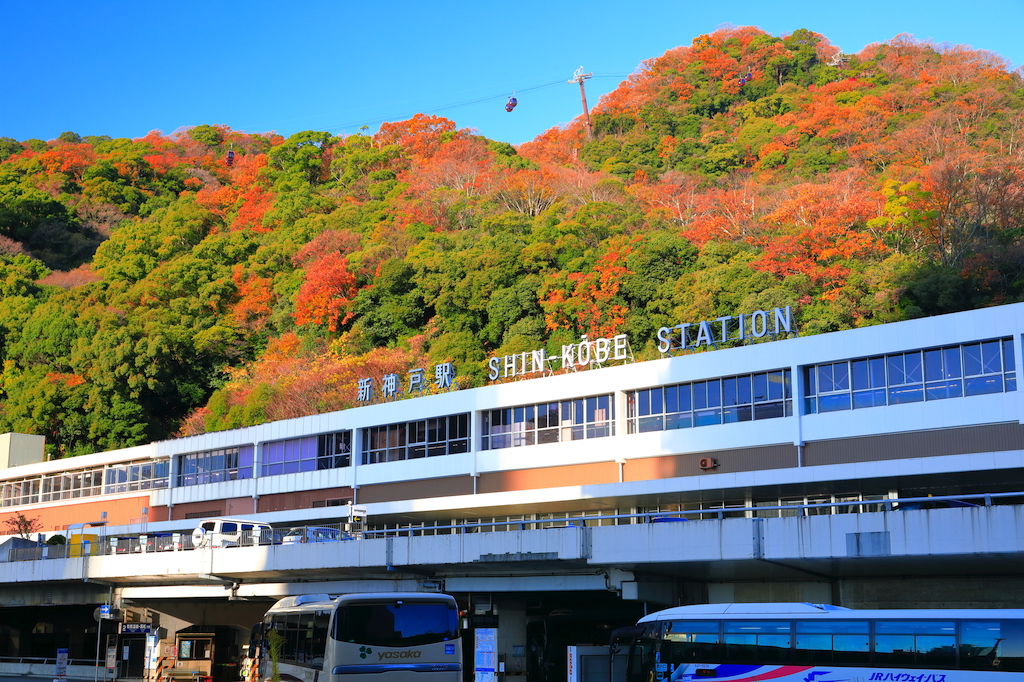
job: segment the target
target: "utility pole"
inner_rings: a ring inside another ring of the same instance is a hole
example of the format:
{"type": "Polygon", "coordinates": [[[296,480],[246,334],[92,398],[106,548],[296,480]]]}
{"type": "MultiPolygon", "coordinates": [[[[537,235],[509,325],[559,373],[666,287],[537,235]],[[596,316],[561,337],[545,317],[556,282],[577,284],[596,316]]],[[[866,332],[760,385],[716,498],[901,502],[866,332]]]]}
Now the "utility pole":
{"type": "Polygon", "coordinates": [[[589,115],[589,111],[585,94],[584,81],[592,77],[592,73],[583,74],[583,68],[581,65],[574,73],[573,78],[567,81],[569,84],[578,83],[580,88],[585,126],[587,131],[588,139],[593,140],[593,131],[589,115]]]}

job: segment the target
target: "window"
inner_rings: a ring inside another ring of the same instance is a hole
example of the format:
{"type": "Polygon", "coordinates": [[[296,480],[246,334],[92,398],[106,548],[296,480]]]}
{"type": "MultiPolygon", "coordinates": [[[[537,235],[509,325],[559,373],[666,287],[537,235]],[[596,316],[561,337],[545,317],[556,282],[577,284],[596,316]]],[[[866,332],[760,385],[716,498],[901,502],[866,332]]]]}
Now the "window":
{"type": "Polygon", "coordinates": [[[956,625],[954,621],[876,621],[875,626],[874,646],[876,666],[888,666],[913,665],[940,668],[956,668],[956,625]]]}
{"type": "Polygon", "coordinates": [[[351,465],[351,430],[337,432],[299,438],[269,442],[264,445],[261,476],[270,476],[346,467],[351,465]]]}
{"type": "Polygon", "coordinates": [[[112,465],[106,467],[104,491],[107,494],[166,488],[168,484],[169,466],[169,458],[112,465]]]}
{"type": "Polygon", "coordinates": [[[627,392],[627,416],[629,433],[639,433],[792,416],[792,390],[789,370],[779,370],[627,392]]]}
{"type": "Polygon", "coordinates": [[[576,399],[528,405],[487,411],[483,412],[482,449],[487,450],[603,437],[614,435],[614,400],[611,394],[576,399]]]}
{"type": "Polygon", "coordinates": [[[455,608],[444,603],[407,601],[397,602],[364,603],[356,602],[339,608],[333,638],[340,641],[387,647],[417,646],[458,639],[458,614],[455,608]]]}
{"type": "Polygon", "coordinates": [[[961,669],[1017,671],[1024,670],[1024,621],[965,621],[960,622],[960,665],[961,669]]]}
{"type": "Polygon", "coordinates": [[[719,632],[721,623],[717,621],[670,621],[665,624],[664,639],[670,642],[667,653],[662,654],[670,659],[664,662],[676,665],[701,662],[712,662],[719,658],[720,644],[719,632]]]}
{"type": "Polygon", "coordinates": [[[213,642],[211,638],[206,637],[202,638],[196,638],[180,639],[178,643],[178,658],[184,660],[210,660],[212,653],[213,642]]]}
{"type": "Polygon", "coordinates": [[[351,430],[325,434],[317,436],[317,470],[323,470],[351,466],[351,430]]]}
{"type": "Polygon", "coordinates": [[[725,621],[723,638],[726,658],[734,662],[745,661],[763,663],[789,663],[790,657],[791,627],[789,622],[783,621],[725,621]]]}
{"type": "Polygon", "coordinates": [[[178,465],[177,486],[190,486],[234,480],[249,479],[253,477],[253,446],[247,445],[186,454],[178,456],[178,465]]]}
{"type": "Polygon", "coordinates": [[[362,464],[369,464],[469,452],[469,413],[462,414],[372,427],[363,429],[363,441],[362,464]]]}
{"type": "Polygon", "coordinates": [[[322,670],[325,654],[330,618],[330,610],[316,610],[303,612],[274,614],[270,621],[271,626],[282,638],[282,645],[280,653],[280,660],[322,670]]]}
{"type": "Polygon", "coordinates": [[[29,478],[11,481],[4,483],[0,489],[0,506],[4,507],[36,503],[39,499],[41,481],[39,477],[29,478]]]}
{"type": "Polygon", "coordinates": [[[795,625],[795,663],[802,664],[847,665],[869,665],[870,652],[869,621],[797,621],[795,625]]]}
{"type": "Polygon", "coordinates": [[[804,404],[806,413],[811,414],[1014,391],[1016,387],[1013,341],[1007,338],[959,345],[897,353],[809,366],[804,368],[805,393],[804,404]]]}

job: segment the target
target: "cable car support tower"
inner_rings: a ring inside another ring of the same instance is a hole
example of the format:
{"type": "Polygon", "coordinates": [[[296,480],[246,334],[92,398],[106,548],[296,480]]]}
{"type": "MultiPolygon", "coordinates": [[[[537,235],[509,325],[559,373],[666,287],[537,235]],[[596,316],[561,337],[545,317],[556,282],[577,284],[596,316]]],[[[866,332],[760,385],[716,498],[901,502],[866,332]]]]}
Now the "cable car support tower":
{"type": "Polygon", "coordinates": [[[593,131],[589,115],[589,111],[585,94],[584,81],[591,78],[593,74],[589,73],[584,74],[582,65],[574,73],[573,78],[567,81],[569,84],[578,83],[580,88],[583,111],[584,121],[587,132],[588,139],[593,140],[593,131]]]}

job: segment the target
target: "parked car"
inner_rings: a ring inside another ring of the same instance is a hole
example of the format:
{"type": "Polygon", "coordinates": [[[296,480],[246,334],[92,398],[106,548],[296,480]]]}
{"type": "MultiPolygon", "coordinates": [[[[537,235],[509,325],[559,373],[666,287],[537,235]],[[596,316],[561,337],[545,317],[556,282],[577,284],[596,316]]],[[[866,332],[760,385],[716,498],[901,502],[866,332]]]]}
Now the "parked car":
{"type": "Polygon", "coordinates": [[[148,533],[140,536],[140,544],[144,544],[146,552],[163,551],[172,551],[174,548],[174,533],[166,532],[159,532],[157,533],[148,533]]]}
{"type": "Polygon", "coordinates": [[[279,544],[280,540],[276,535],[273,528],[269,524],[252,521],[236,519],[210,519],[202,521],[192,534],[193,546],[198,548],[203,547],[223,547],[250,546],[264,544],[279,544]]]}
{"type": "Polygon", "coordinates": [[[329,527],[310,527],[294,527],[290,529],[283,539],[283,544],[288,544],[318,542],[334,542],[351,539],[350,535],[338,529],[329,527]]]}
{"type": "Polygon", "coordinates": [[[109,544],[111,554],[118,554],[137,553],[141,551],[140,540],[138,536],[108,536],[107,540],[109,544]]]}

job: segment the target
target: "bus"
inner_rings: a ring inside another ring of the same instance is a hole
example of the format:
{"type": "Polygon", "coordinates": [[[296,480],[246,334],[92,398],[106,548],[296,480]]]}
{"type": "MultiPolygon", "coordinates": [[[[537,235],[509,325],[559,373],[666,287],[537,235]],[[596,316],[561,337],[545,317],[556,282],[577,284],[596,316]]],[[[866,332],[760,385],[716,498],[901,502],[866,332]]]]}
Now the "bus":
{"type": "Polygon", "coordinates": [[[335,598],[322,594],[287,597],[277,602],[265,615],[257,647],[260,664],[258,674],[249,677],[270,680],[276,671],[281,680],[312,682],[362,682],[372,680],[379,682],[410,680],[417,682],[462,682],[463,656],[457,602],[452,596],[433,593],[365,593],[341,595],[335,598]]]}
{"type": "Polygon", "coordinates": [[[863,610],[808,603],[697,604],[667,609],[642,617],[636,627],[620,633],[620,642],[628,641],[625,682],[697,682],[708,678],[721,682],[749,682],[769,680],[776,682],[967,682],[1024,680],[1024,610],[1008,609],[863,610]]]}

